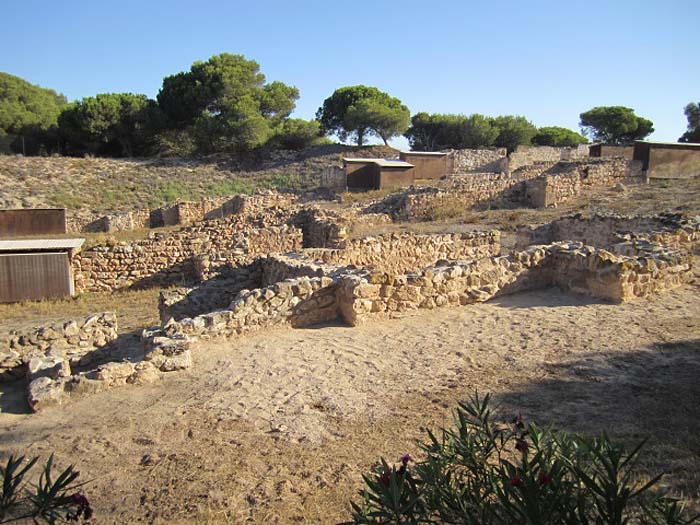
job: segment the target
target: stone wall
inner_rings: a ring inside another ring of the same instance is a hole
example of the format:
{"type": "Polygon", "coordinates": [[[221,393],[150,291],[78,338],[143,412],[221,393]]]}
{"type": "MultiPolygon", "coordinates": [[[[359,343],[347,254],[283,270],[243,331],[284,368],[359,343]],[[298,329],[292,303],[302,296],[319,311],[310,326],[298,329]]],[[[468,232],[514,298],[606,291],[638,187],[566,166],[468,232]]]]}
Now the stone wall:
{"type": "Polygon", "coordinates": [[[528,203],[534,207],[552,207],[564,202],[588,189],[604,187],[612,187],[618,183],[631,184],[637,184],[645,182],[640,162],[621,158],[604,158],[600,159],[589,159],[585,161],[576,161],[560,162],[545,171],[538,177],[527,182],[527,195],[528,203]]]}
{"type": "Polygon", "coordinates": [[[562,161],[586,160],[589,156],[589,149],[588,145],[581,145],[577,147],[560,147],[519,145],[515,150],[508,155],[508,161],[505,171],[513,172],[522,167],[541,162],[545,162],[556,163],[562,161]]]}
{"type": "Polygon", "coordinates": [[[15,379],[23,375],[27,364],[34,358],[55,358],[59,357],[74,366],[86,364],[86,356],[99,348],[104,347],[117,338],[117,319],[114,313],[107,312],[78,319],[37,327],[22,333],[11,333],[4,340],[0,340],[0,381],[15,379]]]}
{"type": "Polygon", "coordinates": [[[442,259],[471,259],[500,254],[500,231],[492,231],[449,234],[433,234],[395,233],[349,240],[343,250],[321,249],[306,249],[301,253],[306,258],[325,264],[342,266],[371,267],[385,271],[404,272],[431,265],[442,259]]]}
{"type": "Polygon", "coordinates": [[[509,206],[522,202],[525,197],[525,181],[530,178],[539,176],[541,172],[537,170],[531,170],[510,175],[503,173],[476,173],[453,177],[447,181],[445,186],[438,188],[412,188],[397,196],[392,196],[385,201],[388,205],[386,211],[392,215],[395,220],[431,220],[444,209],[470,209],[478,205],[493,204],[500,206],[509,206]]]}
{"type": "Polygon", "coordinates": [[[236,266],[247,263],[257,256],[273,252],[295,251],[302,248],[302,231],[285,225],[260,228],[247,227],[247,223],[234,217],[166,234],[152,234],[151,238],[139,241],[111,243],[90,248],[76,255],[73,260],[76,291],[111,291],[123,288],[175,284],[207,275],[215,268],[228,265],[236,266]],[[196,256],[205,256],[198,260],[199,268],[195,269],[196,256]]]}
{"type": "Polygon", "coordinates": [[[552,283],[563,289],[592,296],[617,303],[650,296],[682,285],[691,279],[692,256],[659,247],[648,250],[639,245],[628,251],[629,256],[618,255],[578,243],[559,245],[553,253],[552,272],[552,283]]]}
{"type": "Polygon", "coordinates": [[[210,278],[190,287],[179,287],[174,289],[162,291],[159,297],[159,316],[163,324],[172,318],[178,320],[187,317],[191,317],[215,310],[227,307],[242,290],[260,288],[263,282],[263,273],[259,258],[248,265],[229,269],[223,277],[216,277],[210,278]]]}
{"type": "Polygon", "coordinates": [[[230,215],[254,215],[271,208],[293,208],[298,199],[295,195],[279,193],[271,190],[259,190],[252,195],[237,195],[233,197],[221,197],[207,198],[200,201],[179,201],[171,205],[151,210],[140,210],[120,212],[98,217],[88,213],[84,213],[67,218],[67,228],[69,232],[112,232],[180,225],[187,226],[203,220],[221,219],[230,215]]]}
{"type": "Polygon", "coordinates": [[[629,241],[643,241],[689,253],[700,253],[700,217],[690,217],[680,214],[663,213],[654,215],[640,215],[630,216],[614,214],[595,214],[591,215],[573,214],[539,226],[526,226],[519,228],[516,234],[518,247],[523,247],[533,244],[547,244],[567,240],[617,251],[616,247],[619,243],[629,241]]]}
{"type": "Polygon", "coordinates": [[[681,285],[691,278],[691,260],[689,256],[666,250],[652,252],[642,251],[640,255],[631,257],[618,255],[579,243],[559,243],[548,246],[536,246],[503,257],[487,258],[464,263],[454,262],[414,273],[399,275],[379,272],[343,276],[339,286],[339,312],[344,321],[354,326],[372,319],[388,318],[412,310],[471,304],[485,301],[495,296],[554,285],[567,290],[614,302],[621,302],[652,295],[681,285]]]}
{"type": "Polygon", "coordinates": [[[192,337],[205,338],[230,337],[256,331],[266,327],[285,325],[300,327],[337,319],[338,315],[336,299],[336,280],[330,277],[305,277],[288,279],[263,288],[241,292],[228,308],[189,318],[170,322],[163,327],[163,334],[167,337],[192,337]]]}
{"type": "Polygon", "coordinates": [[[451,150],[453,158],[453,173],[457,175],[474,172],[493,172],[498,173],[505,170],[507,153],[506,148],[492,148],[488,149],[473,149],[451,150]]]}
{"type": "Polygon", "coordinates": [[[111,232],[135,230],[149,228],[150,226],[150,212],[147,210],[139,210],[135,211],[117,213],[104,216],[92,222],[83,224],[73,223],[71,228],[79,228],[68,230],[74,232],[111,232]]]}

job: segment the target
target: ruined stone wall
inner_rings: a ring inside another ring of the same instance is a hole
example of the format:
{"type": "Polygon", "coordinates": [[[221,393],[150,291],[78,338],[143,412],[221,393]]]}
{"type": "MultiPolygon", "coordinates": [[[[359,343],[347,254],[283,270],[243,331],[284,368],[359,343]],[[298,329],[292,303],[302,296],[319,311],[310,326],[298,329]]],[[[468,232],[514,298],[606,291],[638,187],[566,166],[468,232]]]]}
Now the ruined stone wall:
{"type": "Polygon", "coordinates": [[[524,247],[533,244],[548,244],[565,240],[583,243],[589,245],[611,249],[620,242],[628,240],[643,240],[647,242],[691,253],[700,252],[700,217],[689,217],[679,214],[636,215],[630,216],[615,214],[595,214],[588,216],[580,214],[573,214],[539,226],[527,226],[517,229],[517,246],[524,247]]]}
{"type": "Polygon", "coordinates": [[[187,318],[167,324],[163,330],[166,337],[181,334],[189,337],[194,336],[203,338],[230,337],[259,330],[266,327],[289,325],[297,327],[306,326],[336,319],[338,315],[336,296],[336,281],[330,277],[301,277],[282,281],[266,287],[239,294],[230,307],[191,318],[187,318]]]}
{"type": "Polygon", "coordinates": [[[506,171],[513,172],[524,166],[528,166],[537,163],[543,162],[556,163],[562,161],[569,161],[584,160],[589,157],[589,145],[582,145],[575,147],[560,147],[519,145],[515,150],[508,155],[508,159],[506,171]]]}
{"type": "Polygon", "coordinates": [[[395,233],[349,240],[343,250],[321,249],[306,249],[301,253],[306,258],[327,264],[343,266],[372,267],[386,271],[409,271],[434,264],[440,259],[470,259],[500,254],[500,231],[493,231],[450,234],[433,234],[395,233]]]}
{"type": "Polygon", "coordinates": [[[171,318],[178,320],[187,317],[192,317],[215,310],[226,308],[242,290],[260,288],[263,284],[263,268],[261,264],[261,259],[257,259],[249,265],[229,269],[225,277],[215,277],[201,282],[191,287],[179,287],[174,289],[162,291],[159,296],[159,316],[163,325],[171,318]]]}
{"type": "Polygon", "coordinates": [[[74,366],[86,364],[85,356],[96,349],[107,345],[117,337],[117,319],[114,313],[106,312],[79,319],[37,327],[23,333],[11,333],[4,340],[0,340],[0,381],[16,379],[25,373],[26,366],[34,358],[46,359],[61,358],[74,366]]]}
{"type": "Polygon", "coordinates": [[[462,174],[474,172],[493,172],[498,173],[505,170],[507,152],[506,148],[493,148],[489,149],[473,149],[451,150],[454,162],[453,169],[453,174],[462,174]]]}
{"type": "Polygon", "coordinates": [[[498,205],[510,205],[521,202],[525,195],[525,181],[532,177],[539,176],[540,171],[529,171],[511,175],[500,173],[476,173],[450,178],[447,186],[440,188],[432,188],[414,189],[406,192],[392,202],[392,207],[388,210],[394,218],[400,220],[432,220],[444,208],[470,209],[476,206],[491,203],[498,205]]]}
{"type": "Polygon", "coordinates": [[[166,234],[157,234],[148,239],[131,242],[110,243],[89,248],[73,257],[73,269],[77,291],[108,291],[135,286],[143,287],[181,283],[211,272],[213,267],[245,264],[257,256],[273,252],[295,251],[301,248],[302,234],[300,230],[286,225],[257,228],[250,228],[245,221],[235,216],[166,234]],[[205,255],[204,260],[199,260],[199,272],[195,271],[194,256],[205,255]]]}
{"type": "Polygon", "coordinates": [[[617,303],[650,296],[682,285],[690,280],[692,263],[691,256],[663,248],[646,250],[639,246],[629,252],[630,256],[618,255],[578,243],[559,246],[552,254],[552,283],[564,289],[577,293],[589,295],[617,303]]]}
{"type": "Polygon", "coordinates": [[[371,319],[391,317],[404,311],[483,302],[497,295],[555,285],[567,290],[614,302],[621,302],[652,295],[681,285],[691,278],[691,257],[668,250],[643,251],[637,256],[623,256],[577,243],[559,243],[548,246],[536,246],[503,257],[487,258],[465,263],[452,263],[409,274],[400,275],[378,272],[343,276],[339,288],[338,308],[342,319],[353,326],[371,319]]]}
{"type": "Polygon", "coordinates": [[[641,169],[641,163],[622,158],[605,158],[582,161],[558,162],[544,172],[538,177],[526,183],[527,200],[529,205],[535,207],[552,207],[564,202],[588,189],[604,187],[611,187],[618,183],[635,184],[644,182],[641,169]]]}
{"type": "Polygon", "coordinates": [[[514,151],[509,154],[507,168],[508,172],[515,172],[518,168],[540,162],[546,162],[555,163],[561,160],[562,153],[562,148],[547,146],[531,146],[519,145],[514,151]]]}

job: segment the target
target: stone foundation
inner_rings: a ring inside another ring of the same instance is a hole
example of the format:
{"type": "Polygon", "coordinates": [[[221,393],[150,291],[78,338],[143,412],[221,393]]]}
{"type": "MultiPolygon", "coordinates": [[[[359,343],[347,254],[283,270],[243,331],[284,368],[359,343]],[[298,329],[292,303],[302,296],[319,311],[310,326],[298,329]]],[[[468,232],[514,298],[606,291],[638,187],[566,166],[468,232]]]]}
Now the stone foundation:
{"type": "Polygon", "coordinates": [[[624,241],[644,241],[657,245],[690,253],[700,253],[700,217],[688,217],[682,214],[667,214],[629,216],[612,214],[595,214],[588,216],[573,214],[540,226],[525,226],[517,229],[517,246],[522,248],[532,244],[547,244],[560,241],[568,240],[615,250],[615,246],[624,241]]]}
{"type": "Polygon", "coordinates": [[[108,346],[117,336],[117,319],[114,313],[107,312],[82,318],[35,328],[23,333],[11,333],[4,341],[0,341],[0,380],[12,380],[23,375],[27,364],[33,359],[49,356],[59,357],[74,366],[88,364],[94,356],[95,351],[108,346]]]}

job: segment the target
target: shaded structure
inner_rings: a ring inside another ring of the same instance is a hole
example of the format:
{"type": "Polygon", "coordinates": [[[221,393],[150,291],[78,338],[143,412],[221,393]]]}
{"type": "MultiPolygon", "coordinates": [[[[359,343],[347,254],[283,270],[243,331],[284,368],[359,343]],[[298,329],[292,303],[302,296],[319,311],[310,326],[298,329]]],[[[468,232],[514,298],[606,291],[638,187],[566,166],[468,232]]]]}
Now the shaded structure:
{"type": "Polygon", "coordinates": [[[61,239],[0,240],[0,303],[6,303],[64,297],[74,295],[74,283],[71,260],[83,244],[84,239],[61,239]]]}
{"type": "Polygon", "coordinates": [[[415,179],[413,164],[400,160],[372,158],[344,158],[343,163],[348,189],[356,189],[377,190],[412,185],[415,179]]]}
{"type": "Polygon", "coordinates": [[[454,154],[446,152],[418,152],[411,151],[407,152],[400,152],[400,160],[414,165],[414,179],[439,179],[444,177],[453,173],[454,169],[454,154]]]}
{"type": "Polygon", "coordinates": [[[66,233],[66,212],[65,208],[48,208],[44,209],[0,209],[0,238],[9,238],[26,236],[64,234],[66,233]]]}
{"type": "Polygon", "coordinates": [[[664,178],[668,179],[679,178],[689,178],[700,177],[700,143],[694,143],[656,142],[636,141],[634,147],[634,160],[640,160],[648,178],[664,178]]]}
{"type": "Polygon", "coordinates": [[[597,158],[604,157],[623,157],[627,159],[632,160],[634,156],[634,146],[619,146],[603,144],[594,144],[589,147],[589,156],[597,158]]]}

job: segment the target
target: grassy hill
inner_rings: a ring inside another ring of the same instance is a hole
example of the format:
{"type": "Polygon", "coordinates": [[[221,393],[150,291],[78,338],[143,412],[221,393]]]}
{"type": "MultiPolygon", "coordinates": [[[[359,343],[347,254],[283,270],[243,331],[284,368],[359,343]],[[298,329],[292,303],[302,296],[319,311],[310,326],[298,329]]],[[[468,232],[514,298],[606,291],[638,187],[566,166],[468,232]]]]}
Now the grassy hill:
{"type": "Polygon", "coordinates": [[[298,191],[317,187],[319,175],[326,167],[339,164],[342,156],[391,157],[398,155],[396,150],[381,145],[360,148],[338,145],[322,145],[298,152],[282,151],[245,158],[218,155],[199,159],[164,158],[160,159],[130,159],[0,156],[0,208],[65,206],[70,212],[87,211],[99,214],[132,209],[153,208],[181,199],[191,200],[249,192],[258,187],[273,187],[282,190],[298,191]]]}

